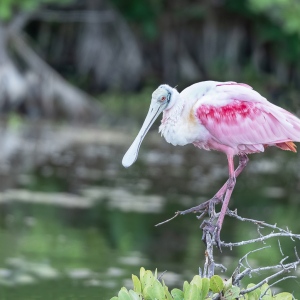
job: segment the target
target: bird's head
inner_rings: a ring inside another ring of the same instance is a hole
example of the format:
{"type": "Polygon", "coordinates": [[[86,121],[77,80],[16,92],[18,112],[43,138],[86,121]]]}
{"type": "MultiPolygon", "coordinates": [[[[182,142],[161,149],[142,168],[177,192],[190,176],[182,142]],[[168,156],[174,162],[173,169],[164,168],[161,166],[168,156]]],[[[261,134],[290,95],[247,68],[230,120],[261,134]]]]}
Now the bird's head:
{"type": "Polygon", "coordinates": [[[147,115],[143,124],[137,136],[123,158],[122,163],[124,167],[128,167],[132,165],[136,161],[138,154],[140,146],[146,134],[154,122],[162,111],[170,109],[174,105],[178,92],[175,88],[173,88],[166,84],[162,84],[152,94],[151,104],[147,115]]]}

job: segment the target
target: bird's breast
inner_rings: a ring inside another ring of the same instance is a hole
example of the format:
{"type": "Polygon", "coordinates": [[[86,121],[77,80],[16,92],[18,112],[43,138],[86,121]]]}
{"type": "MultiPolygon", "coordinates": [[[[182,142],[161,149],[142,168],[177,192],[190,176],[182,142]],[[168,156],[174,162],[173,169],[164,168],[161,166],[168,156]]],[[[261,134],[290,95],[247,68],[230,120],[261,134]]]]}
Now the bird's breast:
{"type": "Polygon", "coordinates": [[[168,143],[170,143],[175,146],[178,145],[182,146],[188,144],[198,142],[205,142],[208,138],[209,134],[205,127],[199,122],[197,120],[192,111],[185,115],[181,115],[175,118],[166,114],[165,113],[160,126],[159,131],[168,143]]]}

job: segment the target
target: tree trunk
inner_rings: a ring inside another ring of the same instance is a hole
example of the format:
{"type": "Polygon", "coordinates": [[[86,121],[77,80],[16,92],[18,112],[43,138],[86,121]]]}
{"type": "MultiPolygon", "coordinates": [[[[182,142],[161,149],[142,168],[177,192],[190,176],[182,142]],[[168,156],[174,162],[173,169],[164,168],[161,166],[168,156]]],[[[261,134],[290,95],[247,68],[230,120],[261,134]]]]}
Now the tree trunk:
{"type": "Polygon", "coordinates": [[[30,115],[54,117],[61,116],[67,116],[76,119],[80,118],[89,119],[99,112],[95,104],[89,96],[67,82],[54,70],[33,51],[22,36],[22,29],[28,20],[30,16],[29,14],[21,14],[15,16],[9,24],[4,24],[0,22],[0,111],[4,111],[9,108],[15,108],[21,104],[23,109],[30,115]],[[13,45],[14,53],[23,60],[25,67],[24,75],[20,72],[16,64],[9,55],[8,50],[13,45]]]}
{"type": "Polygon", "coordinates": [[[20,102],[22,98],[26,97],[27,93],[27,90],[25,81],[18,69],[17,69],[7,51],[8,47],[9,27],[0,22],[0,110],[5,110],[9,107],[13,106],[14,107],[20,102]]]}

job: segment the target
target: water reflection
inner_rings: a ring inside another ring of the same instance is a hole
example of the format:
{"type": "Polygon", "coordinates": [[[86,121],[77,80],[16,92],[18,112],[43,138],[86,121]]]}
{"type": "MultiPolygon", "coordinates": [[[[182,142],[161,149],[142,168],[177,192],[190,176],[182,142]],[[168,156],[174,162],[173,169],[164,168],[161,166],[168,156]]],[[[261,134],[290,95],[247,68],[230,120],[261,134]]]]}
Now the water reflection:
{"type": "MultiPolygon", "coordinates": [[[[200,222],[192,215],[181,216],[157,229],[154,225],[172,216],[175,211],[188,208],[210,198],[227,178],[226,158],[220,153],[200,151],[191,146],[183,147],[173,147],[162,141],[156,133],[145,141],[138,161],[131,169],[124,169],[120,162],[128,143],[126,133],[101,131],[97,128],[86,128],[52,127],[48,124],[33,128],[30,124],[13,133],[14,143],[3,135],[1,143],[15,149],[0,160],[0,172],[2,188],[0,195],[1,214],[0,223],[0,283],[3,287],[1,294],[10,299],[37,299],[43,295],[43,299],[66,298],[109,299],[123,285],[130,287],[131,273],[138,274],[140,266],[161,271],[169,270],[163,277],[168,285],[177,286],[185,280],[190,280],[204,261],[204,247],[201,241],[200,222]],[[31,131],[31,139],[25,143],[31,131]],[[45,297],[45,290],[50,291],[45,297]]],[[[230,206],[238,209],[239,214],[288,227],[294,232],[300,232],[297,211],[299,204],[299,156],[269,148],[265,154],[251,156],[249,165],[238,180],[230,206]]],[[[257,228],[253,225],[226,218],[221,239],[232,242],[257,236],[257,228]]],[[[216,258],[228,268],[228,272],[221,276],[228,277],[236,266],[237,259],[260,244],[231,250],[226,249],[216,258]]],[[[250,257],[252,266],[276,263],[282,259],[277,240],[267,243],[272,245],[271,252],[265,250],[250,257]]],[[[282,251],[293,259],[294,252],[293,247],[300,244],[289,240],[281,240],[282,251]]],[[[297,282],[289,281],[280,285],[287,290],[300,292],[297,282]]],[[[251,281],[260,280],[258,276],[251,281]]]]}

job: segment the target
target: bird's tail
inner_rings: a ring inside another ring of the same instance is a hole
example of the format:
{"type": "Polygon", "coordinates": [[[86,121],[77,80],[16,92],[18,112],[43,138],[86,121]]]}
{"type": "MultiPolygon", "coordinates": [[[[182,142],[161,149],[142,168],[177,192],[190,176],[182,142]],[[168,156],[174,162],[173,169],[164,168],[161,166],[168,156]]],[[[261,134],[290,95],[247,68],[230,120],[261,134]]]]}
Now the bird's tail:
{"type": "Polygon", "coordinates": [[[293,143],[296,142],[300,142],[300,119],[296,116],[282,108],[274,106],[272,106],[278,108],[272,111],[273,116],[277,119],[280,125],[277,129],[277,131],[281,132],[281,136],[286,137],[274,145],[281,149],[291,151],[296,153],[297,151],[297,146],[293,143]]]}
{"type": "Polygon", "coordinates": [[[283,150],[291,151],[296,153],[297,152],[297,148],[296,150],[297,146],[291,141],[286,141],[288,142],[277,143],[276,146],[277,147],[283,150]]]}

